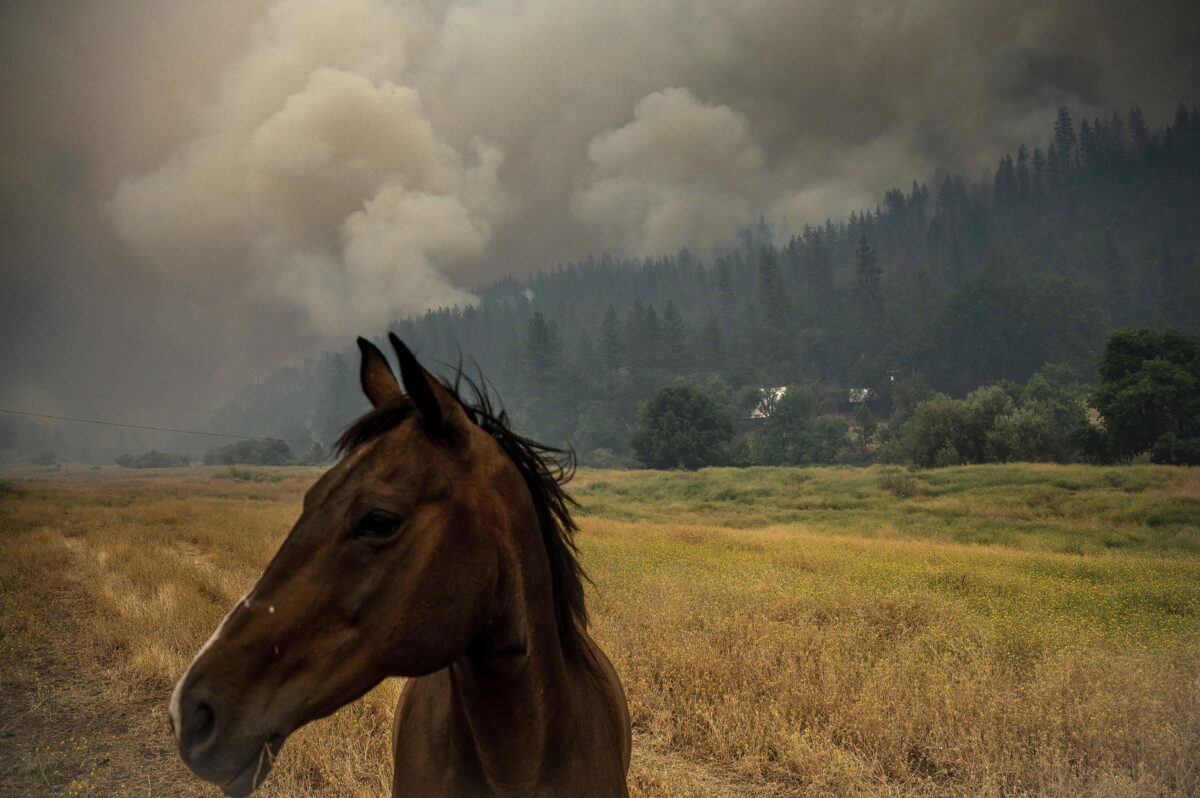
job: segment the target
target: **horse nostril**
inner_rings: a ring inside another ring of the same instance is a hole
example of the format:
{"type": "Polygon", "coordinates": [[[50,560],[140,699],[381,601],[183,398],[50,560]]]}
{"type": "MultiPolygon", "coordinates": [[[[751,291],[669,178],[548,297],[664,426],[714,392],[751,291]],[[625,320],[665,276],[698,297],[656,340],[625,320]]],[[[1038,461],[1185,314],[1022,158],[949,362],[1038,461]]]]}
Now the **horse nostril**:
{"type": "Polygon", "coordinates": [[[193,706],[190,712],[186,713],[181,723],[183,728],[180,741],[185,748],[190,748],[202,745],[211,738],[215,730],[215,713],[211,706],[206,701],[198,701],[193,706]]]}

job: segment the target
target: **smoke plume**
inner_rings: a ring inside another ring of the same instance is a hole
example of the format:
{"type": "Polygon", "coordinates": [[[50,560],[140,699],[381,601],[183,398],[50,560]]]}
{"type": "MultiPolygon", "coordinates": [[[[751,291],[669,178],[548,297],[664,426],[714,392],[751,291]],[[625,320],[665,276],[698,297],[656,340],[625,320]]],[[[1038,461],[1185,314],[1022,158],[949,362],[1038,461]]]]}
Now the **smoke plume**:
{"type": "MultiPolygon", "coordinates": [[[[1139,104],[1152,122],[1163,120],[1200,85],[1200,13],[1194,3],[1095,1],[832,0],[719,2],[697,0],[201,0],[183,5],[143,0],[97,0],[87,3],[8,3],[0,27],[0,62],[5,68],[2,151],[7,329],[48,328],[42,348],[66,349],[68,330],[87,329],[89,340],[141,343],[147,328],[162,329],[162,350],[220,365],[230,379],[426,308],[472,302],[472,290],[502,275],[525,274],[590,253],[654,256],[687,245],[703,257],[710,246],[763,215],[778,238],[875,201],[883,190],[955,170],[972,179],[1019,143],[1041,144],[1059,105],[1090,116],[1139,104]]],[[[11,350],[27,366],[37,358],[11,350]]]]}

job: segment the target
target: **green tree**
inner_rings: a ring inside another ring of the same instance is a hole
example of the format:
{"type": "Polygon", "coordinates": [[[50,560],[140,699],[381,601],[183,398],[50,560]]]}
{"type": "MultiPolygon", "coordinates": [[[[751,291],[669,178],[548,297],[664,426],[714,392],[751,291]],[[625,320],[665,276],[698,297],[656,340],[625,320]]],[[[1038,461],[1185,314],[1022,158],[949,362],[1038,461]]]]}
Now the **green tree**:
{"type": "Polygon", "coordinates": [[[723,460],[725,444],[731,439],[733,431],[732,419],[712,399],[697,389],[686,385],[676,385],[660,389],[638,411],[637,425],[631,439],[631,444],[639,460],[647,467],[664,469],[681,468],[693,470],[709,465],[717,464],[723,460]]]}
{"type": "Polygon", "coordinates": [[[540,381],[557,374],[562,364],[562,343],[555,324],[547,320],[544,314],[540,311],[533,314],[527,324],[527,334],[523,360],[527,378],[536,381],[540,381]]]}
{"type": "Polygon", "coordinates": [[[599,359],[606,371],[612,371],[617,369],[623,361],[623,349],[619,319],[614,307],[610,302],[600,328],[599,339],[599,359]]]}
{"type": "Polygon", "coordinates": [[[819,228],[806,227],[803,233],[807,256],[807,287],[809,297],[817,301],[825,301],[833,289],[833,265],[824,232],[819,228]]]}
{"type": "Polygon", "coordinates": [[[1054,144],[1058,158],[1061,159],[1061,167],[1064,172],[1070,170],[1076,139],[1072,118],[1066,106],[1061,106],[1058,110],[1057,116],[1054,126],[1054,144]]]}
{"type": "Polygon", "coordinates": [[[874,442],[878,427],[877,423],[866,401],[859,403],[855,408],[853,416],[859,446],[865,447],[874,442]]]}
{"type": "Polygon", "coordinates": [[[855,262],[856,290],[860,303],[860,310],[873,342],[880,327],[883,304],[881,286],[882,268],[878,265],[876,252],[868,243],[865,235],[860,237],[855,252],[855,262]]]}
{"type": "Polygon", "coordinates": [[[1109,453],[1119,459],[1126,459],[1148,451],[1156,462],[1200,463],[1200,339],[1178,333],[1168,327],[1162,334],[1148,328],[1128,328],[1115,331],[1107,339],[1100,363],[1100,384],[1091,396],[1091,403],[1101,415],[1109,453]]]}
{"type": "Polygon", "coordinates": [[[582,460],[587,464],[592,464],[594,450],[603,449],[611,453],[623,451],[628,440],[628,431],[617,410],[610,402],[592,402],[582,411],[573,436],[572,444],[580,454],[582,460]]]}
{"type": "Polygon", "coordinates": [[[668,300],[663,312],[661,327],[661,355],[662,367],[669,373],[677,373],[685,368],[688,361],[688,329],[673,301],[668,300]]]}

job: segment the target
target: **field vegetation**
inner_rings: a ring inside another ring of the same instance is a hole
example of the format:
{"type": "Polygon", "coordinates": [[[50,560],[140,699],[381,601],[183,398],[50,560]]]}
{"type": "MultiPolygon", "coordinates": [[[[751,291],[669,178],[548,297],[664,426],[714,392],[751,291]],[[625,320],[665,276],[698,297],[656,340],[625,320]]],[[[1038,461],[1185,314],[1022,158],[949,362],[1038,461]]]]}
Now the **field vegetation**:
{"type": "MultiPolygon", "coordinates": [[[[1192,796],[1200,791],[1200,475],[1188,468],[1003,465],[912,472],[888,467],[707,469],[695,473],[584,471],[577,476],[582,559],[594,582],[590,594],[594,634],[612,657],[628,690],[636,740],[630,786],[635,796],[970,795],[1192,796]]],[[[252,584],[293,521],[318,468],[241,469],[230,479],[228,467],[132,471],[117,468],[7,475],[0,494],[0,795],[213,796],[178,761],[164,718],[173,682],[234,600],[252,584]]],[[[389,724],[400,683],[396,679],[289,740],[262,796],[385,796],[390,778],[389,724]]]]}

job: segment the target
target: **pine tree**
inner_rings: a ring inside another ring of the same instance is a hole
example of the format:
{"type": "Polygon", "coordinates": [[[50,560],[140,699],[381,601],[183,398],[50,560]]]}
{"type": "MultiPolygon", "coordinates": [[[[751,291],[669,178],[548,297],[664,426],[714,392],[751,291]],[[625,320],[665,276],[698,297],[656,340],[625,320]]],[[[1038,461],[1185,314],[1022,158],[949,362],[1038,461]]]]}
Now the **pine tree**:
{"type": "Polygon", "coordinates": [[[1016,194],[1016,177],[1012,157],[1006,154],[1000,158],[993,182],[993,195],[994,201],[997,205],[1008,206],[1013,204],[1016,194]]]}
{"type": "Polygon", "coordinates": [[[704,322],[700,329],[695,356],[698,364],[703,371],[716,372],[720,370],[724,361],[724,344],[720,324],[716,316],[709,316],[704,322]]]}
{"type": "Polygon", "coordinates": [[[1177,107],[1174,120],[1173,128],[1174,136],[1178,141],[1185,141],[1192,121],[1190,117],[1188,109],[1185,104],[1181,101],[1177,107]]]}
{"type": "Polygon", "coordinates": [[[759,300],[764,313],[765,319],[770,326],[781,330],[786,327],[788,315],[788,303],[779,263],[774,249],[769,246],[762,246],[759,251],[758,276],[759,300]]]}
{"type": "Polygon", "coordinates": [[[1095,139],[1092,128],[1088,120],[1085,118],[1081,120],[1079,135],[1079,162],[1082,167],[1089,168],[1094,167],[1097,163],[1097,151],[1095,139]]]}
{"type": "Polygon", "coordinates": [[[651,304],[645,308],[643,336],[644,340],[643,345],[644,359],[641,366],[647,371],[656,372],[661,370],[664,357],[664,352],[661,321],[655,306],[651,304]]]}
{"type": "Polygon", "coordinates": [[[1049,183],[1056,185],[1061,182],[1063,174],[1065,170],[1056,145],[1052,144],[1048,146],[1047,155],[1047,170],[1049,183]]]}
{"type": "Polygon", "coordinates": [[[1106,231],[1104,237],[1104,270],[1103,274],[1105,299],[1111,316],[1115,324],[1124,324],[1127,317],[1129,304],[1128,287],[1124,272],[1124,267],[1115,241],[1110,231],[1106,231]]]}
{"type": "Polygon", "coordinates": [[[1108,146],[1107,160],[1114,165],[1119,165],[1127,160],[1131,147],[1129,139],[1122,116],[1119,112],[1114,112],[1108,126],[1107,142],[1108,146]]]}
{"type": "Polygon", "coordinates": [[[1186,326],[1194,312],[1189,315],[1185,278],[1173,252],[1168,247],[1163,246],[1160,264],[1161,313],[1166,324],[1177,329],[1186,326]]]}
{"type": "Polygon", "coordinates": [[[672,300],[668,300],[664,308],[662,319],[662,366],[667,373],[675,374],[687,370],[688,353],[687,344],[687,329],[680,313],[672,300]]]}
{"type": "Polygon", "coordinates": [[[961,281],[964,276],[965,268],[963,249],[960,241],[958,237],[954,237],[951,242],[949,261],[951,279],[956,282],[961,281]]]}
{"type": "Polygon", "coordinates": [[[717,274],[718,303],[721,320],[726,327],[732,326],[736,315],[736,307],[737,301],[735,284],[732,267],[728,259],[723,257],[717,260],[716,266],[717,274]]]}
{"type": "Polygon", "coordinates": [[[788,331],[789,305],[777,258],[774,249],[768,245],[760,248],[758,269],[759,297],[763,315],[766,353],[774,364],[780,364],[789,360],[788,331]]]}
{"type": "Polygon", "coordinates": [[[524,362],[527,377],[533,381],[556,375],[560,370],[562,363],[562,343],[555,324],[547,320],[543,313],[539,311],[532,315],[527,324],[527,335],[525,343],[524,362]]]}
{"type": "Polygon", "coordinates": [[[1066,106],[1060,106],[1054,126],[1054,143],[1060,162],[1059,166],[1062,172],[1069,172],[1076,143],[1074,128],[1071,116],[1066,106]]]}
{"type": "Polygon", "coordinates": [[[805,227],[804,234],[808,264],[808,292],[810,297],[819,302],[827,299],[832,292],[833,286],[833,267],[829,252],[826,245],[827,239],[824,232],[819,228],[805,227]]]}
{"type": "Polygon", "coordinates": [[[868,243],[866,237],[861,236],[855,250],[855,291],[857,295],[862,323],[862,353],[869,351],[880,345],[883,325],[883,298],[880,284],[883,269],[878,265],[876,252],[868,243]]]}
{"type": "Polygon", "coordinates": [[[783,256],[788,278],[787,282],[792,286],[792,290],[797,296],[801,295],[804,284],[804,262],[803,245],[798,237],[792,236],[789,240],[783,252],[783,256]]]}
{"type": "Polygon", "coordinates": [[[874,250],[868,243],[864,235],[859,241],[855,251],[856,267],[856,286],[860,296],[864,298],[864,304],[871,305],[870,310],[875,310],[873,306],[880,298],[880,286],[882,270],[877,264],[877,256],[874,250]]]}
{"type": "Polygon", "coordinates": [[[1023,143],[1019,146],[1016,164],[1016,182],[1019,195],[1023,198],[1027,198],[1030,192],[1030,180],[1029,159],[1027,149],[1023,143]]]}
{"type": "Polygon", "coordinates": [[[1146,159],[1149,153],[1150,135],[1140,107],[1134,105],[1129,112],[1129,125],[1135,154],[1138,158],[1146,159]]]}
{"type": "Polygon", "coordinates": [[[614,306],[610,303],[607,309],[599,331],[599,362],[606,372],[610,372],[619,368],[623,361],[624,357],[619,320],[614,306]]]}

